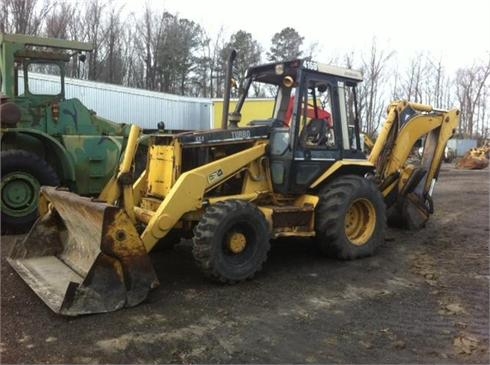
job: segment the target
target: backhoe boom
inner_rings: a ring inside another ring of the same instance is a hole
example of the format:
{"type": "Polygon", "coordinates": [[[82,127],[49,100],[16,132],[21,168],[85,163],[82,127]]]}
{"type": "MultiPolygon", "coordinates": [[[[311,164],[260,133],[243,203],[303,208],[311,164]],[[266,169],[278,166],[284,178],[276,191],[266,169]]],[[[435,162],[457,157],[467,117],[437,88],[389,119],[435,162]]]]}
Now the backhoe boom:
{"type": "Polygon", "coordinates": [[[424,225],[433,209],[431,195],[437,178],[447,142],[454,133],[459,121],[459,110],[455,109],[447,111],[433,108],[428,105],[400,101],[391,104],[388,109],[388,117],[368,159],[376,168],[376,179],[385,198],[388,207],[394,211],[393,215],[401,224],[410,228],[419,228],[424,225]],[[419,165],[406,163],[417,141],[424,137],[424,151],[419,165]]]}

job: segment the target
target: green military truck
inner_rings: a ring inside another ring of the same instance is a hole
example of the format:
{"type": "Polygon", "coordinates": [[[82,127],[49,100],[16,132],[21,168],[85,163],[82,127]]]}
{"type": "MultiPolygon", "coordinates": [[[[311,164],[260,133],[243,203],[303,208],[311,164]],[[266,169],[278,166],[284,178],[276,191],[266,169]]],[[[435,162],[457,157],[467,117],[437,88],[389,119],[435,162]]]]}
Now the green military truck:
{"type": "Polygon", "coordinates": [[[38,216],[37,207],[40,185],[64,186],[81,195],[95,195],[100,192],[117,167],[129,133],[130,125],[111,122],[98,116],[86,107],[77,99],[65,99],[65,70],[68,63],[72,60],[77,63],[85,59],[85,52],[92,52],[92,45],[87,43],[22,35],[0,34],[0,68],[1,98],[0,110],[1,130],[1,222],[2,232],[17,233],[25,232],[38,216]],[[57,89],[48,94],[37,87],[30,75],[36,72],[46,72],[56,77],[57,89]],[[23,92],[19,95],[19,79],[23,84],[23,92]]]}

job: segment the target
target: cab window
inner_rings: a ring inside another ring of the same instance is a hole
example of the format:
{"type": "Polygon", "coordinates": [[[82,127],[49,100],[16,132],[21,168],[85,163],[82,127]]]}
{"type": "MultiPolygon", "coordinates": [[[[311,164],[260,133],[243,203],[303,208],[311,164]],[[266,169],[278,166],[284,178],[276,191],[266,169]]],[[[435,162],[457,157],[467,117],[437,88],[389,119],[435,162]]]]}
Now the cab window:
{"type": "Polygon", "coordinates": [[[357,116],[356,101],[354,87],[344,84],[344,82],[338,82],[339,97],[340,113],[342,121],[343,134],[344,138],[343,143],[345,151],[349,149],[354,150],[360,149],[360,142],[358,139],[358,133],[356,133],[356,122],[357,116]]]}
{"type": "Polygon", "coordinates": [[[26,87],[28,92],[33,95],[58,95],[62,93],[62,87],[61,70],[60,65],[37,62],[33,62],[26,65],[25,70],[26,87]],[[41,80],[35,75],[40,73],[50,75],[50,79],[48,82],[45,80],[41,80]]]}
{"type": "Polygon", "coordinates": [[[304,148],[333,149],[337,148],[335,135],[336,133],[334,126],[332,114],[332,95],[330,85],[323,81],[311,80],[307,80],[307,90],[302,96],[300,104],[300,134],[299,143],[304,148]]]}

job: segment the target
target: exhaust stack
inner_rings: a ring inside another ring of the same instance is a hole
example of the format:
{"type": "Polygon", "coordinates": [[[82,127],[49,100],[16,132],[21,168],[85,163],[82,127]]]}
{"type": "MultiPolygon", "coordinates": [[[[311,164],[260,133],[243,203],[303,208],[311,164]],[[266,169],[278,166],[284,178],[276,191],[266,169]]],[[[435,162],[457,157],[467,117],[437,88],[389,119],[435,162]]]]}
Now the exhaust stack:
{"type": "Polygon", "coordinates": [[[224,98],[223,103],[223,108],[221,128],[226,130],[228,127],[228,123],[229,107],[231,95],[231,85],[233,68],[233,64],[237,54],[236,50],[232,49],[228,59],[226,72],[225,79],[224,98]]]}

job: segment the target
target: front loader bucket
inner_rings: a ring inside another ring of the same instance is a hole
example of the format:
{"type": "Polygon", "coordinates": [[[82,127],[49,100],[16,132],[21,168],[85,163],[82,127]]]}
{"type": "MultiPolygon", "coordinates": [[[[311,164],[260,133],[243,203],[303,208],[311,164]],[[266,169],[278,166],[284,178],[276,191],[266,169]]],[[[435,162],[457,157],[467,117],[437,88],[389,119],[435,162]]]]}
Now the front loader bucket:
{"type": "Polygon", "coordinates": [[[127,215],[123,210],[105,203],[93,201],[89,198],[82,198],[75,194],[50,187],[41,187],[41,198],[50,203],[50,211],[37,221],[25,239],[15,244],[7,260],[19,275],[54,312],[69,316],[114,311],[121,308],[135,306],[147,297],[149,290],[157,286],[158,281],[151,262],[137,231],[127,215]]]}

